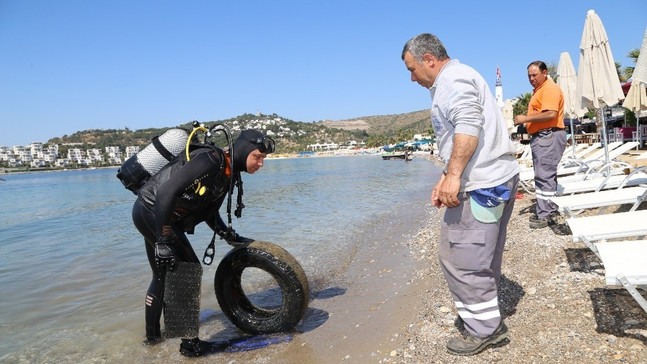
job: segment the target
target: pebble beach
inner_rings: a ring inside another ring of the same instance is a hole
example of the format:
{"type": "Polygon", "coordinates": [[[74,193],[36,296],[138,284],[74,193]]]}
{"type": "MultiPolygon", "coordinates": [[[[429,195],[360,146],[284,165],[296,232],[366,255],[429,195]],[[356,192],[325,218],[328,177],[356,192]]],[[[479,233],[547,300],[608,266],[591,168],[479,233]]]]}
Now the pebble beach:
{"type": "Polygon", "coordinates": [[[397,350],[392,362],[415,363],[647,363],[647,315],[633,298],[621,287],[606,287],[604,277],[604,269],[599,260],[583,243],[574,243],[565,223],[537,230],[528,229],[528,216],[534,212],[534,199],[528,195],[520,195],[515,205],[515,212],[510,222],[502,271],[503,275],[500,291],[500,299],[504,317],[510,331],[510,340],[499,347],[488,349],[478,355],[467,358],[455,357],[445,352],[444,343],[457,332],[454,326],[455,313],[436,258],[437,223],[422,229],[419,236],[411,242],[413,251],[418,246],[429,250],[431,256],[426,267],[419,269],[418,274],[427,290],[420,296],[422,308],[404,333],[405,343],[397,350]]]}
{"type": "Polygon", "coordinates": [[[252,363],[557,363],[624,363],[647,364],[647,315],[625,289],[605,286],[604,269],[598,258],[582,243],[574,243],[567,226],[562,220],[558,225],[535,230],[528,229],[528,218],[534,211],[534,196],[519,191],[509,226],[503,264],[500,297],[502,312],[510,333],[510,339],[475,356],[461,357],[449,354],[444,347],[448,339],[459,333],[455,325],[456,313],[437,259],[440,219],[444,211],[428,206],[429,217],[415,233],[388,237],[364,241],[348,258],[348,269],[338,278],[339,288],[329,288],[313,295],[304,322],[310,322],[310,329],[300,324],[290,342],[244,353],[224,353],[199,359],[195,362],[252,363]],[[321,315],[319,324],[311,325],[321,315]]]}

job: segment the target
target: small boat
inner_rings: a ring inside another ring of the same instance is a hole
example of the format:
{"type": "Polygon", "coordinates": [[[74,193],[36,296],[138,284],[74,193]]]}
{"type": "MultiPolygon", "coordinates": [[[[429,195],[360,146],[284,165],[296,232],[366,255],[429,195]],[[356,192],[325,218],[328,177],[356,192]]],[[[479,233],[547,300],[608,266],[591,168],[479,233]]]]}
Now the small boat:
{"type": "Polygon", "coordinates": [[[408,161],[412,160],[413,157],[411,153],[407,151],[403,152],[405,153],[397,153],[397,154],[392,152],[383,154],[382,156],[383,160],[387,160],[398,159],[408,161]]]}
{"type": "Polygon", "coordinates": [[[382,157],[383,160],[393,160],[395,159],[400,160],[404,160],[408,161],[412,160],[413,156],[409,154],[386,154],[382,155],[382,157]]]}
{"type": "Polygon", "coordinates": [[[401,159],[404,160],[406,156],[404,155],[406,154],[384,154],[383,156],[382,154],[382,159],[385,160],[401,159]]]}

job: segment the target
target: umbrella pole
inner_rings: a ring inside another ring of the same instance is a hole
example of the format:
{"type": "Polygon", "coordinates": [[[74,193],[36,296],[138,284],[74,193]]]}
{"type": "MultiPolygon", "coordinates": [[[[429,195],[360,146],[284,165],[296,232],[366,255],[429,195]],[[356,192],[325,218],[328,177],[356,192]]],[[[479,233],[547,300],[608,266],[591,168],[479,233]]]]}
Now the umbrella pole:
{"type": "Polygon", "coordinates": [[[568,119],[570,120],[570,131],[572,143],[572,152],[574,158],[575,156],[576,142],[573,124],[573,120],[572,119],[568,119]]]}
{"type": "Polygon", "coordinates": [[[600,118],[602,123],[602,127],[603,145],[605,153],[605,163],[607,166],[609,162],[608,145],[608,137],[606,129],[606,121],[604,115],[604,111],[602,107],[599,109],[600,113],[600,118]]]}

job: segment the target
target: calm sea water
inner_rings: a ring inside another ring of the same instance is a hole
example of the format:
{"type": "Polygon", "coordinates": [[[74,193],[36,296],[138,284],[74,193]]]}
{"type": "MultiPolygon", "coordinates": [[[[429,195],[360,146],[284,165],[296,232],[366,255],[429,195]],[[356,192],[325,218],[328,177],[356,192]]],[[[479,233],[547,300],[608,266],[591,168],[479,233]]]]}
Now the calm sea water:
{"type": "MultiPolygon", "coordinates": [[[[130,210],[136,197],[115,178],[115,169],[49,172],[2,176],[6,181],[0,181],[0,325],[0,362],[141,362],[150,358],[150,351],[141,344],[144,334],[144,295],[150,281],[150,274],[142,239],[132,224],[130,210]]],[[[268,159],[265,167],[254,175],[243,174],[245,208],[241,219],[233,219],[234,228],[243,236],[277,243],[292,253],[302,265],[314,289],[323,289],[347,268],[349,254],[367,235],[378,240],[391,219],[403,220],[402,228],[418,228],[417,222],[428,217],[429,193],[440,172],[431,162],[420,158],[410,161],[384,161],[379,157],[268,159]]],[[[218,240],[215,264],[204,269],[202,299],[203,318],[219,311],[213,290],[213,278],[218,260],[230,249],[222,240],[218,240]]],[[[208,227],[202,223],[190,239],[200,258],[211,237],[208,227]]],[[[226,218],[224,206],[221,215],[226,218]]]]}

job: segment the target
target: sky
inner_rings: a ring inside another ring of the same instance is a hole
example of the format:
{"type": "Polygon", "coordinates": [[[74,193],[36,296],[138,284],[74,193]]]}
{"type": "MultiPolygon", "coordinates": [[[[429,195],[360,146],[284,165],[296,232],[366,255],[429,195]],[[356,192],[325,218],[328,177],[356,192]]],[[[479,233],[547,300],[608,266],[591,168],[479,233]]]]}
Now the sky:
{"type": "Polygon", "coordinates": [[[137,129],[174,126],[194,120],[205,122],[230,118],[246,113],[274,114],[302,122],[351,119],[364,116],[406,113],[430,108],[430,93],[412,81],[400,57],[405,41],[420,33],[435,33],[447,48],[449,56],[473,67],[488,81],[493,93],[497,66],[502,74],[504,100],[532,91],[525,69],[534,59],[557,65],[561,51],[569,53],[577,70],[579,59],[579,47],[587,10],[594,9],[605,25],[614,59],[625,67],[635,65],[626,54],[641,46],[647,23],[647,0],[628,0],[620,3],[607,0],[522,2],[516,1],[384,1],[378,0],[268,1],[64,0],[0,0],[0,146],[24,145],[89,129],[137,129]]]}

